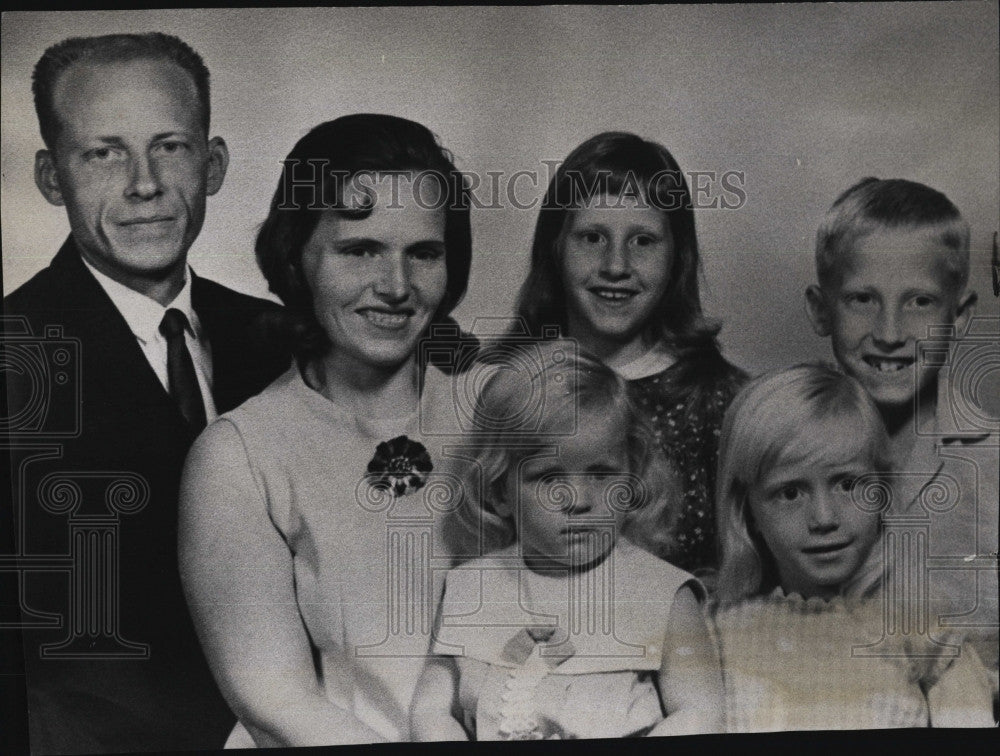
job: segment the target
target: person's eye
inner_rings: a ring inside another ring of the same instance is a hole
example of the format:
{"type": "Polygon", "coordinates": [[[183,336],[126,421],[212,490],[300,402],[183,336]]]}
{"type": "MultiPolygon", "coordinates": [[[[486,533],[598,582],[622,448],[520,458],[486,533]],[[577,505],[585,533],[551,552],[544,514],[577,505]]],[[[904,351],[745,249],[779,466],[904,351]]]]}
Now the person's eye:
{"type": "Polygon", "coordinates": [[[633,245],[640,248],[646,248],[655,245],[660,240],[656,237],[649,234],[640,234],[633,238],[633,245]]]}
{"type": "Polygon", "coordinates": [[[409,252],[410,256],[416,260],[429,262],[441,259],[444,255],[444,250],[434,246],[418,246],[413,248],[409,252]]]}
{"type": "Polygon", "coordinates": [[[341,255],[352,257],[359,257],[373,256],[376,254],[376,250],[372,246],[361,244],[356,244],[340,248],[338,251],[341,255]]]}
{"type": "Polygon", "coordinates": [[[593,230],[581,231],[578,235],[580,241],[587,245],[596,245],[601,244],[603,240],[603,236],[600,232],[593,230]]]}
{"type": "Polygon", "coordinates": [[[179,140],[170,140],[168,141],[163,141],[156,145],[156,149],[161,153],[169,155],[177,154],[187,150],[189,145],[179,140]]]}
{"type": "Polygon", "coordinates": [[[86,152],[84,156],[87,161],[92,162],[109,162],[116,159],[120,156],[120,150],[112,147],[105,146],[92,149],[86,152]]]}
{"type": "Polygon", "coordinates": [[[846,477],[839,480],[836,485],[836,489],[840,492],[850,494],[853,490],[856,483],[857,479],[853,477],[846,477]]]}
{"type": "Polygon", "coordinates": [[[936,302],[935,298],[929,295],[917,295],[910,300],[910,305],[917,309],[925,309],[933,306],[936,302]]]}
{"type": "Polygon", "coordinates": [[[844,300],[849,306],[864,307],[873,304],[875,300],[872,294],[865,292],[852,292],[844,295],[844,300]]]}
{"type": "Polygon", "coordinates": [[[520,473],[520,483],[524,485],[529,485],[537,487],[540,490],[553,486],[558,480],[558,472],[555,472],[543,469],[538,469],[527,467],[520,473]]]}
{"type": "Polygon", "coordinates": [[[777,489],[776,494],[776,498],[782,502],[793,502],[798,500],[802,494],[802,490],[798,485],[792,484],[788,484],[777,489]]]}

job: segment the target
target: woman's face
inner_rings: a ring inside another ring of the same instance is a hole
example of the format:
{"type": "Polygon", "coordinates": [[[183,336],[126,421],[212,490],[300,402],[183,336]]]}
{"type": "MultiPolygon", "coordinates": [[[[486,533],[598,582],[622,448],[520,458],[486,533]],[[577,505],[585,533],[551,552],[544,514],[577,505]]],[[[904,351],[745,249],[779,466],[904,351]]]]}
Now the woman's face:
{"type": "Polygon", "coordinates": [[[582,345],[599,355],[635,351],[634,358],[643,352],[642,333],[667,287],[674,249],[672,236],[663,212],[640,199],[602,195],[592,199],[588,204],[571,212],[567,220],[562,239],[562,280],[567,296],[569,335],[581,341],[582,345]]]}
{"type": "Polygon", "coordinates": [[[397,368],[413,356],[415,347],[445,295],[447,280],[445,249],[445,215],[442,209],[427,209],[415,201],[412,183],[404,178],[394,183],[394,191],[376,193],[372,212],[365,218],[351,219],[333,210],[325,211],[302,253],[302,270],[312,295],[316,317],[333,344],[332,354],[339,369],[353,365],[362,368],[397,368]]]}

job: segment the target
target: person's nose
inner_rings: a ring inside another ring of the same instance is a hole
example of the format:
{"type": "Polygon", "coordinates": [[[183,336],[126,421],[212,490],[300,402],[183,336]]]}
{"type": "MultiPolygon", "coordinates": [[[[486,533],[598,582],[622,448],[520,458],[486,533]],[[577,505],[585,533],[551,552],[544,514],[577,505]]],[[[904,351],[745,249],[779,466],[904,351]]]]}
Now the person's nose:
{"type": "Polygon", "coordinates": [[[611,239],[602,255],[600,272],[603,277],[610,280],[619,280],[627,277],[630,273],[630,261],[626,241],[622,239],[611,239]]]}
{"type": "Polygon", "coordinates": [[[819,491],[812,497],[808,513],[808,526],[811,532],[821,534],[836,530],[840,524],[838,504],[832,492],[828,491],[819,491]]]}
{"type": "Polygon", "coordinates": [[[375,292],[382,298],[388,301],[397,302],[404,300],[409,296],[411,284],[408,261],[403,253],[390,252],[382,256],[379,273],[375,283],[375,292]]]}
{"type": "Polygon", "coordinates": [[[146,154],[140,154],[130,159],[128,183],[125,195],[131,199],[142,200],[153,199],[162,192],[162,188],[156,165],[146,154]]]}
{"type": "Polygon", "coordinates": [[[900,315],[892,306],[881,308],[876,318],[872,332],[873,341],[881,348],[889,350],[902,346],[906,340],[904,336],[900,315]]]}
{"type": "Polygon", "coordinates": [[[572,505],[569,510],[570,514],[576,516],[599,513],[603,497],[603,488],[598,481],[582,478],[574,487],[574,495],[572,505]]]}

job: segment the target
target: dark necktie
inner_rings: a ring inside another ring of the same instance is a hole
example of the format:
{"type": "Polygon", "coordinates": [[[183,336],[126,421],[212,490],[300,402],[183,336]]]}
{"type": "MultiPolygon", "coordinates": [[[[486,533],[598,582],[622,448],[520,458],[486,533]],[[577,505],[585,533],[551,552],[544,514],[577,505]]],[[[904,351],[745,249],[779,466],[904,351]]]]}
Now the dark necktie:
{"type": "Polygon", "coordinates": [[[167,365],[169,392],[186,420],[195,432],[199,432],[206,426],[206,413],[193,362],[185,341],[185,332],[188,327],[188,319],[180,310],[172,308],[166,311],[159,327],[160,332],[166,337],[168,354],[167,365]]]}

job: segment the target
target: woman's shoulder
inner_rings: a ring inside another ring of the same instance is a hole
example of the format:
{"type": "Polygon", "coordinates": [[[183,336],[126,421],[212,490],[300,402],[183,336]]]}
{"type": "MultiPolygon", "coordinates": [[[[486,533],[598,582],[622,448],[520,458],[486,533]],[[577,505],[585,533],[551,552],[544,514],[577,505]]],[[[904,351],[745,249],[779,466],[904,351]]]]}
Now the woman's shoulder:
{"type": "Polygon", "coordinates": [[[318,410],[310,408],[311,399],[307,394],[312,392],[305,385],[297,368],[294,364],[290,369],[277,378],[261,392],[230,411],[225,413],[209,424],[198,441],[204,445],[215,447],[231,447],[238,441],[250,456],[261,450],[284,450],[308,433],[305,427],[308,418],[318,410]]]}
{"type": "Polygon", "coordinates": [[[260,392],[228,412],[221,415],[219,419],[226,420],[235,425],[259,418],[268,418],[286,415],[290,405],[295,404],[299,394],[299,385],[302,381],[297,365],[293,364],[290,368],[280,375],[260,392]]]}

